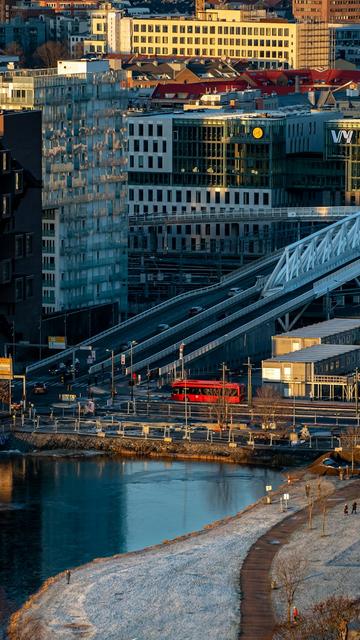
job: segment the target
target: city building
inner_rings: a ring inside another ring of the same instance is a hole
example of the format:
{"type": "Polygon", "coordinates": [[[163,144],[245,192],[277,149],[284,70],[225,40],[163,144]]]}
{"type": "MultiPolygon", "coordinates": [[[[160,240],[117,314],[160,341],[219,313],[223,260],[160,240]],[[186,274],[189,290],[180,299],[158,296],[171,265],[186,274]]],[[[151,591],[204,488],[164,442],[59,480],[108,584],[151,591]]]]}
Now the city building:
{"type": "Polygon", "coordinates": [[[223,9],[205,10],[196,17],[181,17],[147,16],[131,17],[110,4],[105,4],[91,15],[92,37],[84,41],[84,53],[104,53],[137,54],[151,57],[168,56],[219,58],[227,58],[251,61],[252,67],[269,69],[290,68],[329,67],[331,56],[331,44],[330,31],[327,24],[310,22],[292,22],[279,18],[272,18],[265,15],[258,17],[256,12],[223,9]]]}
{"type": "Polygon", "coordinates": [[[325,159],[330,163],[336,163],[340,171],[339,175],[344,185],[344,196],[343,203],[351,205],[360,205],[360,117],[355,118],[331,120],[325,124],[325,159]]]}
{"type": "Polygon", "coordinates": [[[333,318],[333,319],[299,328],[272,337],[272,356],[279,356],[304,349],[319,344],[358,344],[360,341],[360,318],[333,318]]]}
{"type": "Polygon", "coordinates": [[[286,397],[304,397],[312,394],[313,398],[322,393],[317,393],[317,389],[331,388],[329,395],[333,396],[334,387],[343,388],[347,386],[346,376],[353,374],[356,368],[360,366],[360,346],[346,344],[318,344],[294,352],[273,357],[262,362],[262,380],[266,383],[270,383],[286,397]],[[344,376],[343,381],[339,376],[344,376]]]}
{"type": "Polygon", "coordinates": [[[360,19],[358,24],[341,24],[331,25],[334,35],[334,39],[335,59],[341,59],[353,64],[356,68],[360,68],[360,19]]]}
{"type": "Polygon", "coordinates": [[[5,50],[11,45],[15,43],[27,54],[31,54],[47,40],[46,27],[45,22],[38,18],[30,18],[25,21],[18,17],[14,17],[9,22],[0,22],[0,49],[5,50]]]}
{"type": "MultiPolygon", "coordinates": [[[[246,113],[232,109],[225,111],[170,113],[143,113],[128,117],[129,157],[129,214],[136,219],[144,219],[155,214],[187,214],[196,212],[216,214],[245,209],[263,210],[291,205],[304,206],[303,186],[298,184],[302,172],[312,175],[306,168],[309,158],[318,158],[319,170],[323,172],[324,122],[337,116],[323,111],[314,111],[299,109],[246,113]],[[297,157],[299,163],[293,177],[292,163],[297,157]]],[[[332,194],[330,181],[329,191],[324,187],[320,194],[316,184],[311,196],[306,192],[306,206],[314,204],[342,204],[336,201],[336,183],[332,194]]]]}
{"type": "Polygon", "coordinates": [[[127,249],[125,133],[124,114],[127,107],[127,94],[120,86],[121,72],[111,71],[107,61],[93,60],[59,61],[57,69],[39,70],[26,70],[10,73],[0,79],[0,104],[2,108],[41,108],[43,115],[43,301],[45,312],[118,302],[120,311],[125,311],[127,303],[127,249]]]}
{"type": "Polygon", "coordinates": [[[329,23],[333,22],[346,23],[360,23],[360,0],[354,0],[350,1],[348,0],[293,0],[292,5],[292,9],[294,17],[299,20],[322,22],[329,23]]]}
{"type": "Polygon", "coordinates": [[[1,112],[0,117],[0,187],[1,193],[0,242],[0,350],[4,354],[4,343],[11,343],[23,340],[37,343],[39,338],[38,328],[41,315],[41,292],[42,286],[41,263],[41,227],[42,223],[41,180],[41,112],[37,110],[17,112],[1,112]]]}

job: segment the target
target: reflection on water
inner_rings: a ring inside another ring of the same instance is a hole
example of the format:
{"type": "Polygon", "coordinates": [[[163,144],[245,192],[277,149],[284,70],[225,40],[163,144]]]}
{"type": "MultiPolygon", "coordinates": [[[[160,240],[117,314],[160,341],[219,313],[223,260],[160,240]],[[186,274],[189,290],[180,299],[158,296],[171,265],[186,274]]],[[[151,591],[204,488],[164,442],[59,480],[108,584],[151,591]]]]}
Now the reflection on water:
{"type": "Polygon", "coordinates": [[[267,484],[278,485],[281,481],[281,474],[272,470],[243,467],[217,463],[153,461],[98,457],[78,459],[49,456],[20,456],[10,458],[0,457],[0,591],[3,587],[7,599],[19,604],[39,587],[44,579],[66,568],[85,563],[96,557],[142,548],[202,527],[209,522],[237,512],[263,495],[267,484]]]}

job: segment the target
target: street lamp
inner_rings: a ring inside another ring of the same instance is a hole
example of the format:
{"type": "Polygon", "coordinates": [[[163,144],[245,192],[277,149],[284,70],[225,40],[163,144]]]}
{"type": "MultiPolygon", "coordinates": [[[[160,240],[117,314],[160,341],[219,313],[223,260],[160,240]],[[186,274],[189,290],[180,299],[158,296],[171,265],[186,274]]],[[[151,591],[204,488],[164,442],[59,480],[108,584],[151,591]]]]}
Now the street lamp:
{"type": "Polygon", "coordinates": [[[114,350],[112,349],[106,349],[106,351],[111,353],[111,395],[112,405],[114,404],[114,400],[116,392],[115,387],[115,367],[114,354],[114,350]]]}
{"type": "Polygon", "coordinates": [[[131,387],[131,400],[133,403],[134,399],[134,389],[133,370],[133,347],[137,344],[137,340],[132,340],[130,343],[130,367],[131,387]]]}
{"type": "Polygon", "coordinates": [[[184,351],[185,343],[182,342],[179,347],[179,359],[181,363],[181,379],[184,380],[184,351]]]}

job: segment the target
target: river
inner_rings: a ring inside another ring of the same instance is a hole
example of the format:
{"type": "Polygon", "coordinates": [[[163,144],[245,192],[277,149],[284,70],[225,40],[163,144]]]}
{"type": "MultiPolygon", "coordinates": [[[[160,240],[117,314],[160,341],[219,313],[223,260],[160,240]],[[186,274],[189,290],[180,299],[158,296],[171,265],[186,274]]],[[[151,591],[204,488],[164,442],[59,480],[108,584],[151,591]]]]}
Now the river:
{"type": "Polygon", "coordinates": [[[235,513],[265,494],[265,485],[278,486],[283,480],[280,472],[268,469],[217,463],[190,461],[161,461],[114,458],[96,455],[81,458],[43,454],[7,456],[0,456],[0,613],[9,603],[12,609],[21,605],[28,596],[37,590],[46,578],[68,568],[88,562],[94,558],[142,548],[200,528],[215,520],[235,513]]]}

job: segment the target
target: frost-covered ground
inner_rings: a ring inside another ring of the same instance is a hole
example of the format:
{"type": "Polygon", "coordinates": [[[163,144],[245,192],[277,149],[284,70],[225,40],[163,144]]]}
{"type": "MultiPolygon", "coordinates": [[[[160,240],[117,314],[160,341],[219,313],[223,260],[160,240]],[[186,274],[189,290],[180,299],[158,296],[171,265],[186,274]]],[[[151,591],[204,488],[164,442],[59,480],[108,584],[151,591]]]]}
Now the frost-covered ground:
{"type": "MultiPolygon", "coordinates": [[[[359,481],[358,514],[345,516],[343,512],[345,501],[330,497],[324,537],[322,533],[322,516],[315,517],[312,531],[305,526],[296,531],[291,537],[289,544],[282,547],[278,555],[279,559],[285,554],[301,549],[307,559],[308,565],[305,578],[296,595],[295,602],[297,607],[300,612],[308,609],[317,602],[323,600],[332,595],[345,596],[355,599],[360,597],[360,483],[359,481]]],[[[286,617],[281,590],[274,590],[273,595],[273,603],[279,620],[286,617]]],[[[351,502],[349,502],[349,514],[351,511],[351,502]]],[[[275,569],[276,557],[273,564],[275,569]]]]}
{"type": "MultiPolygon", "coordinates": [[[[186,539],[143,551],[93,562],[72,572],[70,585],[62,575],[26,608],[22,612],[19,627],[25,632],[29,620],[40,619],[43,624],[42,640],[67,640],[77,637],[105,640],[234,640],[238,637],[240,613],[239,580],[240,567],[249,549],[259,536],[290,513],[281,513],[278,499],[271,505],[258,504],[225,523],[186,539]]],[[[305,506],[304,482],[289,486],[291,512],[305,506]]]]}

